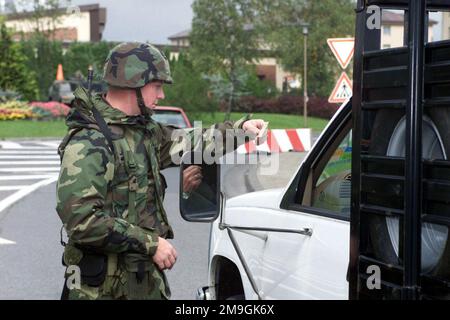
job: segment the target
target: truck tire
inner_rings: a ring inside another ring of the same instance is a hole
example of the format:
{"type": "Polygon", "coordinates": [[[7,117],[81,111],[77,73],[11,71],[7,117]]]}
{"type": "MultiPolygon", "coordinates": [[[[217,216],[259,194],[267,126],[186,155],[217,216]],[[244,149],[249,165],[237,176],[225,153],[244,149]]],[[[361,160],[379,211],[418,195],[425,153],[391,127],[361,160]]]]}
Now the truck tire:
{"type": "MultiPolygon", "coordinates": [[[[371,141],[369,149],[369,154],[373,155],[386,156],[405,157],[406,121],[402,110],[379,110],[376,115],[371,135],[371,141]]],[[[450,273],[450,241],[447,227],[431,224],[423,224],[422,229],[422,272],[438,276],[448,277],[450,273]]],[[[423,155],[425,159],[447,159],[447,155],[450,155],[450,108],[434,108],[424,115],[423,126],[423,155]]],[[[399,219],[372,215],[370,219],[370,238],[374,255],[379,259],[388,264],[402,264],[398,254],[399,240],[399,219]]]]}

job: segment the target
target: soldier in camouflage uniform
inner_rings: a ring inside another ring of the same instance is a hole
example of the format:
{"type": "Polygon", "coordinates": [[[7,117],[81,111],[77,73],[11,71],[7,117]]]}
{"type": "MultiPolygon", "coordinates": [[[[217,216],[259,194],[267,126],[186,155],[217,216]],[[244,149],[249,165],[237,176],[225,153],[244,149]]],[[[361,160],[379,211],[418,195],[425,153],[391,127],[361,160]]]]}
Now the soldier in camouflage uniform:
{"type": "MultiPolygon", "coordinates": [[[[171,141],[171,135],[175,127],[163,125],[151,120],[152,109],[158,99],[164,99],[162,84],[172,82],[168,61],[158,49],[146,43],[124,43],[113,49],[107,59],[104,70],[104,79],[110,85],[106,95],[91,95],[84,88],[78,88],[75,92],[75,101],[66,121],[69,131],[60,146],[61,168],[57,188],[57,211],[69,238],[64,250],[63,263],[69,267],[77,266],[81,272],[81,285],[65,286],[62,299],[169,299],[171,293],[163,270],[172,268],[177,258],[176,251],[167,239],[173,239],[173,232],[163,206],[165,181],[159,170],[179,164],[172,161],[173,155],[183,149],[180,142],[171,141]]],[[[236,122],[226,122],[213,127],[223,132],[229,129],[240,129],[257,134],[263,125],[263,120],[250,120],[246,117],[236,122]]],[[[192,137],[192,129],[187,129],[187,133],[192,137]]],[[[209,143],[205,133],[203,143],[209,143]]],[[[200,171],[194,175],[201,178],[200,171]]],[[[66,271],[66,278],[72,274],[66,271]]]]}

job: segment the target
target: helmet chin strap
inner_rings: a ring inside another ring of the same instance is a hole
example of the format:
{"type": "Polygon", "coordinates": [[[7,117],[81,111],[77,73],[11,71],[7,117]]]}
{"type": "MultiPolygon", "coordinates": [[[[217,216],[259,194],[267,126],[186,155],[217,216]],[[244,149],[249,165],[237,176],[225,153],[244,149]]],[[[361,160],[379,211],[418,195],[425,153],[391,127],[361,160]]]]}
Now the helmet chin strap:
{"type": "Polygon", "coordinates": [[[146,106],[142,95],[141,88],[136,88],[136,91],[137,103],[140,109],[141,113],[146,119],[150,118],[151,114],[153,113],[150,108],[149,108],[146,106]]]}

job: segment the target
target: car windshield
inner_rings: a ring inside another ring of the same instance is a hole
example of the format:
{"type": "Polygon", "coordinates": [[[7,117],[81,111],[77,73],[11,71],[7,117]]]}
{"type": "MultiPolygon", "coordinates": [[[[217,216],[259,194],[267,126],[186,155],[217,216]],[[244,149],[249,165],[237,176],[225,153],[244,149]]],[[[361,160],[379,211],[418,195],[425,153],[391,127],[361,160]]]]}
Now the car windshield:
{"type": "Polygon", "coordinates": [[[154,120],[163,124],[173,125],[178,127],[181,128],[186,128],[187,124],[181,113],[177,111],[158,110],[154,110],[154,113],[152,117],[154,120]]]}

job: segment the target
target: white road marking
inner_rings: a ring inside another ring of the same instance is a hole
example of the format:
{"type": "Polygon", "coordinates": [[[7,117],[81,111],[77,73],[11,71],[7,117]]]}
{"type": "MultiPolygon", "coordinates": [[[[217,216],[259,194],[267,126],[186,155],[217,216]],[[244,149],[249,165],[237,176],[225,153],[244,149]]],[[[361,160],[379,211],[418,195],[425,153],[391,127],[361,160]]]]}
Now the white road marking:
{"type": "Polygon", "coordinates": [[[61,163],[58,161],[6,161],[4,162],[0,162],[0,165],[8,165],[6,166],[13,165],[58,165],[61,163]]]}
{"type": "Polygon", "coordinates": [[[21,144],[13,142],[7,141],[1,141],[0,143],[0,147],[6,149],[21,149],[24,147],[21,144]]]}
{"type": "Polygon", "coordinates": [[[0,186],[0,191],[14,191],[19,190],[23,188],[29,186],[27,185],[23,185],[19,186],[0,186]]]}
{"type": "Polygon", "coordinates": [[[13,241],[12,241],[2,238],[0,238],[0,245],[13,245],[17,243],[13,241]]]}
{"type": "Polygon", "coordinates": [[[49,174],[47,175],[14,175],[0,176],[0,181],[10,181],[29,180],[34,180],[47,179],[52,177],[55,175],[51,175],[49,174]]]}
{"type": "Polygon", "coordinates": [[[18,191],[6,198],[0,201],[0,212],[1,212],[7,208],[23,198],[29,194],[35,191],[41,187],[45,186],[57,181],[58,177],[56,176],[55,176],[26,187],[18,191]]]}
{"type": "Polygon", "coordinates": [[[0,150],[8,150],[13,151],[11,150],[22,151],[35,151],[39,150],[46,151],[56,150],[57,149],[55,146],[55,148],[39,146],[21,146],[20,148],[18,147],[6,147],[2,146],[2,147],[0,150]]]}
{"type": "Polygon", "coordinates": [[[57,151],[56,150],[50,151],[16,151],[6,150],[0,149],[0,155],[21,155],[25,154],[36,155],[57,155],[57,151]]]}
{"type": "Polygon", "coordinates": [[[52,148],[57,149],[60,143],[61,142],[37,142],[37,144],[48,147],[52,148]]]}
{"type": "Polygon", "coordinates": [[[46,160],[44,159],[50,160],[59,159],[59,156],[57,155],[19,155],[21,156],[15,155],[1,155],[0,153],[0,160],[4,160],[15,159],[19,160],[24,159],[41,159],[46,160]]]}
{"type": "Polygon", "coordinates": [[[29,167],[27,168],[2,168],[0,169],[0,173],[11,173],[16,172],[20,173],[21,172],[58,172],[60,171],[60,167],[29,167]]]}

